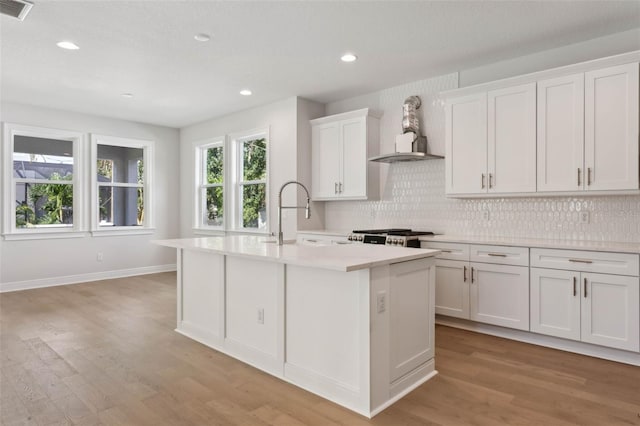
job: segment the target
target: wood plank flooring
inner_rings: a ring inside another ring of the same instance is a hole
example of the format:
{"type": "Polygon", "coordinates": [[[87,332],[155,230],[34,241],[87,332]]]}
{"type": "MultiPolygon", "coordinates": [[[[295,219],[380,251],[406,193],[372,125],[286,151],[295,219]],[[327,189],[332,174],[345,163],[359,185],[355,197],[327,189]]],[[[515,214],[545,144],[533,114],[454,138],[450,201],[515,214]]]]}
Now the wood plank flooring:
{"type": "Polygon", "coordinates": [[[369,420],[175,333],[175,274],[165,273],[123,279],[0,294],[0,416],[2,425],[354,425],[640,425],[640,368],[444,327],[436,329],[436,367],[440,374],[373,419],[369,420]]]}

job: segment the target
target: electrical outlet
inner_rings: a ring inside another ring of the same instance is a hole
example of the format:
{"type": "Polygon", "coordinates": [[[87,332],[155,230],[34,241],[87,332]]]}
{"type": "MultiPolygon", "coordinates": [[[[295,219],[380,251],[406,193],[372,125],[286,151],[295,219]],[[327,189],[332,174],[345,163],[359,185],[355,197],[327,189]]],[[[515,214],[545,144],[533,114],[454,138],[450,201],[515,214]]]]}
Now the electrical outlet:
{"type": "Polygon", "coordinates": [[[377,298],[376,303],[377,301],[377,311],[378,313],[382,313],[386,311],[386,292],[382,291],[377,293],[377,298]]]}
{"type": "Polygon", "coordinates": [[[587,224],[590,222],[590,215],[589,211],[582,211],[579,213],[580,217],[580,223],[587,224]]]}
{"type": "Polygon", "coordinates": [[[101,252],[97,252],[96,258],[97,262],[102,262],[103,260],[103,253],[101,252]]]}
{"type": "Polygon", "coordinates": [[[258,308],[257,311],[257,320],[258,324],[264,324],[264,308],[258,308]]]}
{"type": "Polygon", "coordinates": [[[489,221],[490,219],[490,211],[488,210],[484,210],[483,213],[483,218],[485,221],[489,221]]]}

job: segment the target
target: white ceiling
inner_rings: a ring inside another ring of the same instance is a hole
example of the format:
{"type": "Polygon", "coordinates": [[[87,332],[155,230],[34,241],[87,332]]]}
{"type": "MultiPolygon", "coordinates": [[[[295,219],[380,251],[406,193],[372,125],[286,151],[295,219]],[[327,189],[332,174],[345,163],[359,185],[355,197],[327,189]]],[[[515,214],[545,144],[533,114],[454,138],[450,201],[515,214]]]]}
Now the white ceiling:
{"type": "Polygon", "coordinates": [[[5,100],[174,127],[182,126],[296,95],[322,102],[330,102],[416,80],[473,67],[640,27],[640,1],[433,1],[353,1],[246,2],[242,1],[38,1],[24,22],[1,16],[1,94],[5,100]],[[60,40],[70,40],[82,47],[78,51],[66,51],[55,46],[60,40]],[[338,59],[348,50],[357,53],[359,60],[348,65],[338,59]],[[211,42],[197,43],[192,36],[202,32],[213,35],[211,42]],[[246,98],[237,94],[241,88],[250,88],[255,95],[246,98]],[[136,96],[127,100],[119,94],[129,92],[136,96]]]}

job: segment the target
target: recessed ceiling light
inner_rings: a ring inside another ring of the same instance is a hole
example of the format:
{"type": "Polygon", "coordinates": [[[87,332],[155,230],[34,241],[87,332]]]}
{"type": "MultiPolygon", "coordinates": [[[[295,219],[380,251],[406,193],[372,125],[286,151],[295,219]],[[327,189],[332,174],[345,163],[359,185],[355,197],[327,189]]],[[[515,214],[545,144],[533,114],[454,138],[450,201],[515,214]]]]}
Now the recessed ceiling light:
{"type": "Polygon", "coordinates": [[[342,61],[345,62],[353,62],[357,60],[357,56],[351,53],[345,53],[341,58],[342,61]]]}
{"type": "Polygon", "coordinates": [[[131,93],[123,93],[120,95],[124,98],[132,98],[135,96],[131,93]]]}
{"type": "Polygon", "coordinates": [[[244,96],[248,96],[252,95],[252,91],[248,89],[244,89],[240,91],[240,94],[244,96]]]}
{"type": "Polygon", "coordinates": [[[209,41],[211,38],[211,36],[205,33],[199,33],[193,36],[196,41],[203,42],[209,41]]]}
{"type": "Polygon", "coordinates": [[[62,41],[57,43],[57,46],[64,49],[71,50],[77,50],[80,48],[75,43],[68,41],[62,41]]]}

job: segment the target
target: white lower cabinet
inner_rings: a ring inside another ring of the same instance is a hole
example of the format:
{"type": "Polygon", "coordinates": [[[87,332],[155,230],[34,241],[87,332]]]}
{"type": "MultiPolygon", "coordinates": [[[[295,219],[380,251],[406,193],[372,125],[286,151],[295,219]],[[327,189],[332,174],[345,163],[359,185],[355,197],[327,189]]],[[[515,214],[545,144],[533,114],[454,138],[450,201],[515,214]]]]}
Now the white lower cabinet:
{"type": "Polygon", "coordinates": [[[531,330],[538,333],[596,344],[624,350],[640,351],[639,281],[637,277],[633,277],[605,274],[531,268],[531,330]]]}
{"type": "Polygon", "coordinates": [[[529,330],[529,286],[528,267],[493,264],[471,263],[470,273],[471,277],[470,292],[470,319],[484,323],[525,330],[529,330]]]}
{"type": "Polygon", "coordinates": [[[528,265],[528,249],[517,247],[473,245],[432,242],[423,242],[421,247],[443,250],[436,262],[436,293],[435,298],[436,314],[465,319],[522,330],[529,330],[529,281],[528,266],[515,266],[501,262],[528,265]],[[452,259],[469,259],[470,255],[474,259],[481,259],[485,262],[472,262],[452,259]]]}
{"type": "Polygon", "coordinates": [[[469,267],[468,262],[440,259],[436,259],[436,281],[435,312],[437,314],[466,319],[470,319],[469,300],[469,282],[468,273],[469,267]]]}

